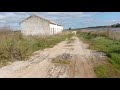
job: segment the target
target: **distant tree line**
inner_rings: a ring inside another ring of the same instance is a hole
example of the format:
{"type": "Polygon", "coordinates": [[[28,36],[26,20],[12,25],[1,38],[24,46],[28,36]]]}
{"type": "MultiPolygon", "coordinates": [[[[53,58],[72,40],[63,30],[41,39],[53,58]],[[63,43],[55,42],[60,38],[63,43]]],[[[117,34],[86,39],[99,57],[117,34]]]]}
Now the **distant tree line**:
{"type": "Polygon", "coordinates": [[[118,23],[116,24],[111,25],[111,27],[118,28],[116,27],[120,27],[120,24],[118,23]]]}
{"type": "Polygon", "coordinates": [[[116,24],[105,26],[96,26],[92,27],[80,28],[73,28],[75,29],[69,28],[65,30],[78,30],[87,29],[91,29],[104,28],[116,28],[120,27],[120,24],[118,23],[116,24]]]}
{"type": "Polygon", "coordinates": [[[89,28],[116,28],[120,27],[120,24],[118,23],[116,24],[105,26],[100,26],[90,27],[86,27],[89,28]]]}

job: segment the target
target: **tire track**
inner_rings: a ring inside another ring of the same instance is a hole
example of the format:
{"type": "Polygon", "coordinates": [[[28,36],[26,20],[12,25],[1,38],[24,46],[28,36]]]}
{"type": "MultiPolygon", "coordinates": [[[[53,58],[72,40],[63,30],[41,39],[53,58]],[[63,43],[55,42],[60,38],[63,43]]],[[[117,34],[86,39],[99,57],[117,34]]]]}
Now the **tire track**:
{"type": "Polygon", "coordinates": [[[13,64],[6,66],[2,68],[0,68],[0,77],[5,78],[91,78],[95,77],[94,71],[90,59],[93,57],[91,53],[90,54],[90,50],[86,48],[86,44],[82,43],[82,41],[80,41],[78,37],[75,36],[73,37],[74,41],[72,43],[68,44],[67,45],[67,41],[63,41],[59,43],[52,48],[50,48],[40,51],[35,52],[31,57],[30,60],[22,62],[21,61],[13,63],[13,64]],[[64,54],[64,53],[72,55],[71,61],[69,65],[63,64],[53,63],[50,61],[54,58],[55,58],[60,55],[64,54]]]}

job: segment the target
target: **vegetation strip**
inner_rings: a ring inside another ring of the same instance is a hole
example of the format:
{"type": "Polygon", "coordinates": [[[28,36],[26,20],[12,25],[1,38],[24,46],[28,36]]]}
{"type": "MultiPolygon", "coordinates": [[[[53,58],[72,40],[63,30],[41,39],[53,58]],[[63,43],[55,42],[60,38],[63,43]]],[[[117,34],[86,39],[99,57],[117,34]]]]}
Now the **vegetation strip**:
{"type": "Polygon", "coordinates": [[[87,33],[81,32],[77,32],[77,36],[84,41],[84,42],[89,43],[90,47],[88,48],[92,49],[97,50],[101,52],[103,52],[107,55],[108,59],[107,58],[108,62],[107,64],[103,64],[96,67],[95,66],[95,71],[98,77],[101,78],[115,78],[120,77],[120,41],[114,40],[111,39],[107,37],[105,33],[107,32],[101,34],[97,33],[98,34],[94,33],[90,33],[92,32],[87,33]]]}
{"type": "Polygon", "coordinates": [[[41,50],[46,48],[50,48],[57,44],[58,43],[65,40],[67,38],[71,38],[72,35],[69,33],[65,33],[65,32],[60,34],[49,36],[23,36],[21,33],[17,32],[0,32],[0,67],[9,63],[10,62],[16,61],[27,60],[32,53],[38,50],[41,50]]]}

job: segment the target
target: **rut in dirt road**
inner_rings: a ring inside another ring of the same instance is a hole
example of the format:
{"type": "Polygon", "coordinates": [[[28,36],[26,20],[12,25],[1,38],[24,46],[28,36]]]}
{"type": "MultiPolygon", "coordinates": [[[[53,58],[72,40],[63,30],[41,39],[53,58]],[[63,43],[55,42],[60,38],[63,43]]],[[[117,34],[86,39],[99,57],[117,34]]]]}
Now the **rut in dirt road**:
{"type": "Polygon", "coordinates": [[[52,48],[50,48],[40,51],[35,52],[33,56],[31,56],[31,59],[27,61],[19,61],[15,62],[10,65],[3,67],[0,70],[0,78],[92,78],[96,77],[95,72],[94,74],[93,66],[91,61],[92,55],[90,50],[86,48],[87,46],[87,44],[84,44],[81,40],[80,42],[79,38],[76,36],[73,37],[74,41],[71,43],[67,43],[67,41],[63,41],[59,43],[52,48]],[[52,60],[56,58],[57,59],[56,57],[61,56],[65,56],[61,58],[64,59],[70,59],[67,61],[58,61],[52,62],[52,60]],[[71,58],[70,56],[71,54],[71,58]]]}

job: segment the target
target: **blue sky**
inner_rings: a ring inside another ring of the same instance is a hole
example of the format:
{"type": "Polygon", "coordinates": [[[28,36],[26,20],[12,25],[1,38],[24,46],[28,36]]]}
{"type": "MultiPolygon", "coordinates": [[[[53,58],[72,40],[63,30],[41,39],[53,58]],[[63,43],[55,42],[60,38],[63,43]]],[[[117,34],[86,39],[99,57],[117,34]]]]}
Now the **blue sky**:
{"type": "MultiPolygon", "coordinates": [[[[120,23],[120,12],[36,12],[35,11],[36,15],[40,16],[49,20],[55,21],[56,23],[61,24],[63,25],[65,29],[70,27],[73,28],[81,28],[95,26],[100,26],[109,25],[117,23],[120,23]]],[[[6,26],[10,26],[15,29],[19,29],[19,22],[20,22],[31,15],[32,15],[32,12],[0,12],[0,27],[6,26]]]]}

